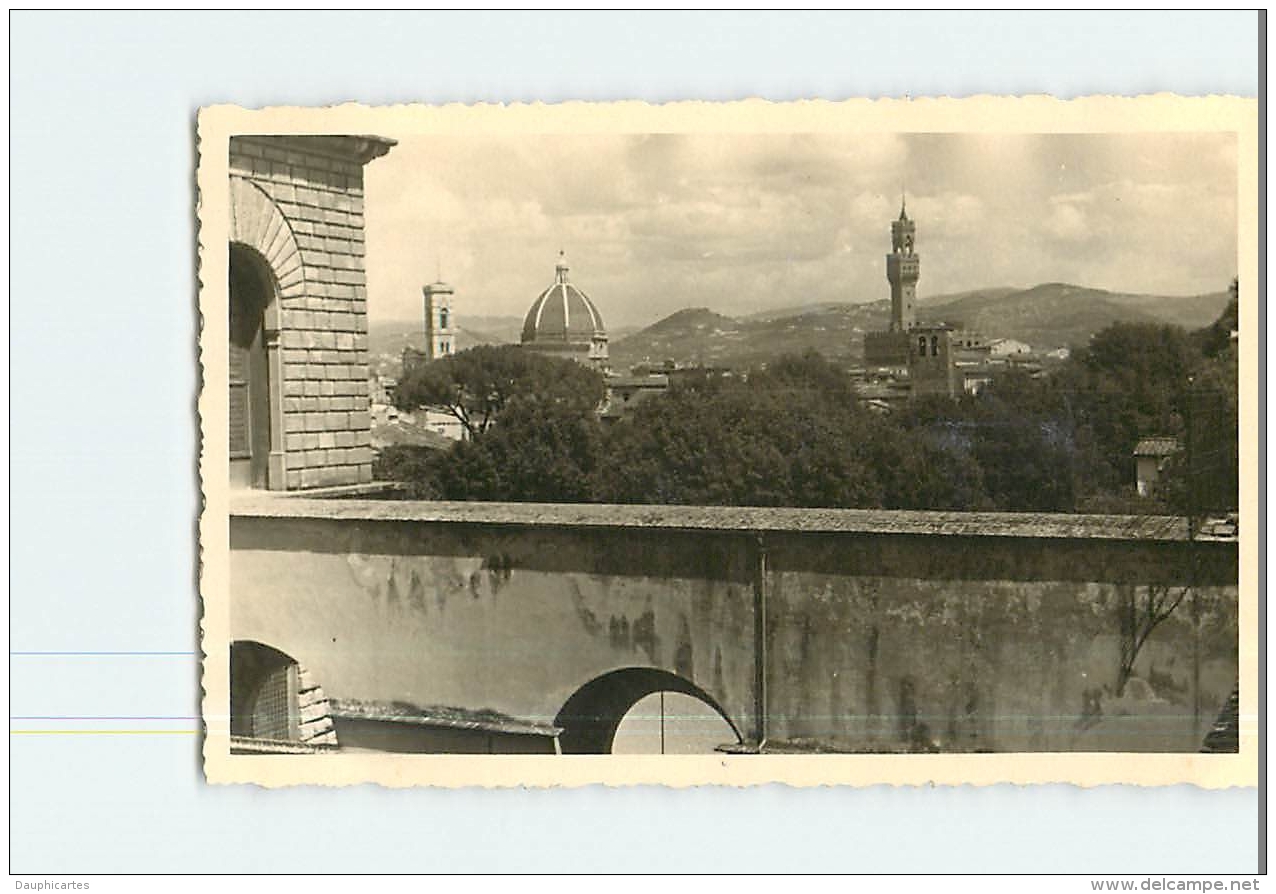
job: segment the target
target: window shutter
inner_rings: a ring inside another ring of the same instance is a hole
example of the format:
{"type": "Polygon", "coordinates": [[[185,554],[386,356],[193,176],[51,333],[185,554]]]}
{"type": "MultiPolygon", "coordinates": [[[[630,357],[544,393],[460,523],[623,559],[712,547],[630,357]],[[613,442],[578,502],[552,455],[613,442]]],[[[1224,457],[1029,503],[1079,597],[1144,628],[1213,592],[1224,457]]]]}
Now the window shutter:
{"type": "Polygon", "coordinates": [[[232,342],[229,347],[229,454],[232,459],[251,457],[251,420],[249,390],[249,350],[232,342]]]}

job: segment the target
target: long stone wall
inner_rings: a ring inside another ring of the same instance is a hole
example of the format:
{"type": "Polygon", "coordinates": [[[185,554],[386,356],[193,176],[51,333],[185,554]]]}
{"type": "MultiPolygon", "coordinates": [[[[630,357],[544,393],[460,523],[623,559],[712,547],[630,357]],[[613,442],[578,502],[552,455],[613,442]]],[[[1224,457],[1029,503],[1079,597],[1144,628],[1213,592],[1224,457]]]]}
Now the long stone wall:
{"type": "Polygon", "coordinates": [[[772,535],[768,587],[768,737],[799,747],[860,751],[1196,751],[1237,678],[1237,626],[1234,544],[1147,540],[892,536],[858,537],[772,535]],[[1140,632],[1130,626],[1146,609],[1149,598],[1173,600],[1182,594],[1178,608],[1151,632],[1134,660],[1129,679],[1120,685],[1122,652],[1140,632]]]}
{"type": "Polygon", "coordinates": [[[749,747],[822,751],[1195,751],[1235,684],[1237,672],[1237,550],[1235,541],[1190,542],[1176,519],[935,513],[407,503],[260,497],[238,503],[231,517],[231,635],[282,650],[307,667],[331,698],[477,711],[563,726],[562,708],[587,685],[630,669],[650,669],[719,706],[749,747]],[[1122,684],[1122,657],[1148,598],[1183,597],[1176,611],[1148,635],[1122,684]]]}

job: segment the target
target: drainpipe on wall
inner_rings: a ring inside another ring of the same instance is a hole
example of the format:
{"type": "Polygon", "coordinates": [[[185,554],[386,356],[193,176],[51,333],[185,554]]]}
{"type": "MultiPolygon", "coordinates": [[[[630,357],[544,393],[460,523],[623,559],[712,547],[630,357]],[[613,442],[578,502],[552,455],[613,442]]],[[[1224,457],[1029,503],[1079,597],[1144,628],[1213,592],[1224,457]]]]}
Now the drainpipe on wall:
{"type": "Polygon", "coordinates": [[[1187,473],[1187,526],[1189,577],[1188,585],[1191,589],[1192,657],[1193,736],[1199,733],[1201,720],[1200,687],[1200,638],[1199,605],[1197,594],[1197,569],[1199,558],[1196,543],[1196,533],[1203,513],[1197,502],[1200,491],[1194,460],[1194,376],[1187,376],[1187,411],[1185,415],[1185,446],[1187,473]]]}
{"type": "Polygon", "coordinates": [[[762,752],[766,744],[768,732],[767,674],[767,553],[765,539],[760,532],[755,535],[754,590],[754,610],[755,616],[754,633],[755,681],[755,737],[758,754],[762,752]]]}

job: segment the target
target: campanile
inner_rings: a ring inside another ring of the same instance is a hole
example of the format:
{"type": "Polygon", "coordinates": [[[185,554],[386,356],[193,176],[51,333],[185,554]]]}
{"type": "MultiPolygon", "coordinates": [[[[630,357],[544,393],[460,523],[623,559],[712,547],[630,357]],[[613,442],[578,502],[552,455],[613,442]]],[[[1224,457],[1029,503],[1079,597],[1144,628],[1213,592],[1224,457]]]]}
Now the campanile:
{"type": "Polygon", "coordinates": [[[891,332],[908,332],[915,324],[916,285],[920,274],[920,259],[914,249],[916,224],[908,218],[904,201],[902,199],[899,217],[891,224],[892,248],[891,253],[887,255],[887,278],[891,287],[891,332]]]}

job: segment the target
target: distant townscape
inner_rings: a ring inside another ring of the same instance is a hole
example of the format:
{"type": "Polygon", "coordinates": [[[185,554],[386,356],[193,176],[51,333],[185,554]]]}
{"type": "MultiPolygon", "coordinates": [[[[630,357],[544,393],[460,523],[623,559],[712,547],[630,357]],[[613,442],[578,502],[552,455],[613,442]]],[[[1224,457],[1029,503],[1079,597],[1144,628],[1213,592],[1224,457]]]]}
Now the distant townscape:
{"type": "MultiPolygon", "coordinates": [[[[887,328],[890,315],[889,298],[861,303],[829,303],[780,308],[742,317],[726,316],[706,307],[687,307],[637,330],[611,331],[611,362],[618,369],[672,360],[679,365],[755,366],[782,354],[814,349],[832,361],[852,367],[863,364],[863,333],[887,328]]],[[[1208,325],[1221,315],[1230,299],[1228,290],[1193,296],[1133,295],[1065,283],[1045,283],[1027,288],[995,287],[921,298],[921,311],[930,318],[961,321],[990,339],[1027,344],[1038,357],[1058,356],[1114,322],[1168,324],[1194,330],[1208,325]]],[[[392,376],[398,372],[403,347],[423,348],[421,320],[386,320],[373,317],[370,321],[371,360],[376,371],[392,376]]],[[[519,342],[523,322],[520,318],[466,315],[457,321],[457,351],[480,344],[510,344],[519,342]]]]}
{"type": "Polygon", "coordinates": [[[424,286],[421,320],[373,325],[369,334],[373,446],[378,452],[378,477],[402,484],[413,496],[463,499],[702,503],[757,505],[1152,512],[1182,507],[1189,498],[1226,510],[1235,506],[1235,287],[1196,297],[1123,294],[1061,283],[985,289],[918,300],[921,272],[918,227],[902,202],[884,258],[888,297],[874,302],[794,306],[735,320],[706,308],[687,308],[612,341],[596,302],[572,282],[565,253],[523,319],[464,316],[464,296],[442,281],[424,286]],[[579,369],[552,373],[551,365],[567,361],[579,369]],[[1198,442],[1186,441],[1194,415],[1198,442]]]}

